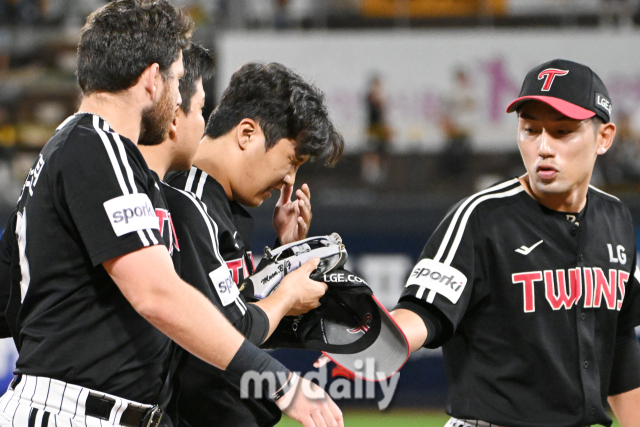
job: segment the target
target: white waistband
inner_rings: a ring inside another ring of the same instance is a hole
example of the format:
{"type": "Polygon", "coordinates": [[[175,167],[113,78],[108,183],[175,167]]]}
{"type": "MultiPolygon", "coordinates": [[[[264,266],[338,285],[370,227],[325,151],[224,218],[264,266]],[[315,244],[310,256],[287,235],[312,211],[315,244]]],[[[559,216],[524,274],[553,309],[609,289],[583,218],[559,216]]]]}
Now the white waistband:
{"type": "Polygon", "coordinates": [[[444,427],[500,427],[500,426],[479,420],[475,420],[459,419],[452,417],[447,423],[444,427]]]}
{"type": "Polygon", "coordinates": [[[4,405],[0,408],[2,412],[12,402],[23,404],[74,420],[85,420],[85,406],[86,400],[89,395],[114,399],[115,402],[107,422],[119,426],[122,414],[129,406],[146,409],[152,406],[139,403],[105,393],[53,379],[26,375],[22,375],[21,381],[12,389],[10,385],[7,395],[12,392],[10,399],[2,399],[4,405]]]}

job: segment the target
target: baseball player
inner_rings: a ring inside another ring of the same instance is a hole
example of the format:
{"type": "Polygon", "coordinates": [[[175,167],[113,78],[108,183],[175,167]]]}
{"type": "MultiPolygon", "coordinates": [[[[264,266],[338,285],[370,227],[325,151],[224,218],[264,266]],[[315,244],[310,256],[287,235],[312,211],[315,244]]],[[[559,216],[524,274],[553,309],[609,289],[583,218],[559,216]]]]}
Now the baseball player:
{"type": "MultiPolygon", "coordinates": [[[[299,314],[316,307],[327,286],[310,280],[309,273],[318,265],[309,263],[287,276],[273,294],[258,303],[246,303],[254,294],[243,295],[236,285],[253,273],[254,266],[250,247],[253,219],[244,206],[258,206],[276,190],[280,190],[280,198],[274,211],[274,227],[280,243],[286,244],[306,237],[311,219],[310,191],[306,185],[296,192],[297,200],[290,201],[297,169],[311,157],[335,163],[343,151],[343,139],[331,123],[320,91],[282,65],[249,63],[241,67],[233,76],[218,106],[209,119],[204,136],[198,147],[193,168],[187,173],[173,177],[168,182],[178,190],[166,193],[181,247],[182,278],[197,287],[214,302],[231,322],[255,345],[263,344],[285,314],[299,314]],[[192,192],[205,208],[199,208],[192,195],[184,192],[192,192]]],[[[180,423],[192,426],[273,426],[280,420],[280,410],[268,399],[240,398],[240,390],[227,372],[214,368],[195,357],[189,357],[179,374],[181,386],[178,403],[180,423]]]]}
{"type": "MultiPolygon", "coordinates": [[[[221,257],[220,236],[237,230],[222,230],[229,222],[211,218],[212,208],[205,205],[191,193],[169,186],[156,177],[172,171],[189,170],[205,127],[202,111],[205,95],[201,80],[213,72],[213,58],[207,50],[193,43],[183,52],[185,74],[180,83],[182,103],[163,140],[158,143],[161,134],[143,136],[139,142],[139,148],[164,194],[174,215],[168,214],[168,224],[174,228],[175,242],[183,267],[181,277],[197,288],[215,304],[252,343],[259,345],[267,338],[271,322],[277,324],[283,314],[291,310],[305,312],[317,306],[318,300],[324,293],[326,286],[308,278],[308,273],[317,266],[317,261],[310,262],[300,273],[291,275],[278,289],[262,303],[273,306],[281,314],[279,319],[269,319],[266,313],[255,304],[248,304],[238,291],[227,262],[221,257]]],[[[265,398],[257,401],[251,398],[238,404],[248,406],[257,413],[249,421],[275,419],[274,423],[280,419],[280,409],[272,402],[265,398]]],[[[210,391],[218,399],[226,394],[225,387],[235,392],[239,400],[240,393],[238,385],[228,374],[216,369],[215,373],[225,378],[220,387],[215,387],[210,391]]],[[[233,425],[250,425],[242,417],[243,413],[234,406],[219,408],[218,418],[230,420],[233,425]]],[[[183,380],[182,389],[196,388],[198,396],[207,390],[191,386],[193,380],[183,380]]],[[[197,413],[204,413],[205,405],[193,409],[197,413]]],[[[167,412],[175,411],[175,405],[171,404],[167,412]]],[[[218,210],[222,204],[213,207],[218,210]]],[[[229,205],[229,200],[223,203],[229,205]]]]}
{"type": "Polygon", "coordinates": [[[170,398],[175,347],[170,338],[204,360],[239,377],[248,370],[273,373],[280,382],[271,397],[306,425],[341,424],[339,411],[329,399],[314,403],[301,394],[288,393],[296,377],[279,363],[245,340],[207,299],[177,276],[158,224],[155,208],[161,193],[136,145],[142,126],[144,134],[161,131],[181,102],[177,84],[183,73],[182,51],[188,44],[192,26],[190,20],[164,0],[121,0],[112,2],[90,15],[83,30],[78,50],[78,81],[84,94],[79,112],[62,123],[43,149],[26,179],[17,209],[15,223],[20,279],[18,286],[20,306],[16,318],[19,352],[14,381],[0,400],[0,425],[28,426],[75,425],[157,426],[161,422],[171,425],[161,410],[170,398]]]}
{"type": "Polygon", "coordinates": [[[407,334],[412,350],[442,346],[450,390],[447,411],[452,417],[446,426],[495,425],[509,427],[611,425],[606,400],[623,426],[640,426],[640,347],[633,328],[640,323],[640,305],[634,229],[629,211],[618,199],[589,185],[596,157],[609,150],[617,129],[611,121],[611,101],[604,84],[590,68],[571,61],[555,60],[533,68],[525,77],[520,96],[507,109],[518,114],[517,140],[527,173],[479,192],[454,206],[430,238],[409,278],[393,315],[407,334]]]}

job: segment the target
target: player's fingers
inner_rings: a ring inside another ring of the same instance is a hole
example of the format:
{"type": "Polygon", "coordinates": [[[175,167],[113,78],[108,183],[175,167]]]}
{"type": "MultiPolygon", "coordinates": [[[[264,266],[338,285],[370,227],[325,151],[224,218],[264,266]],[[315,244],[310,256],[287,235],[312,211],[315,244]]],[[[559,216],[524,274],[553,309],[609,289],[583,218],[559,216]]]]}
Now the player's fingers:
{"type": "Polygon", "coordinates": [[[310,201],[311,197],[310,193],[310,189],[308,185],[309,184],[304,183],[301,187],[301,191],[305,194],[306,198],[310,201]]]}
{"type": "Polygon", "coordinates": [[[311,414],[307,415],[303,418],[300,421],[303,426],[304,427],[316,427],[316,425],[311,415],[309,415],[311,414]]]}
{"type": "Polygon", "coordinates": [[[298,200],[299,211],[305,220],[306,221],[311,219],[311,210],[310,205],[309,205],[302,200],[298,200]]]}
{"type": "Polygon", "coordinates": [[[311,414],[312,419],[315,424],[316,427],[327,427],[327,424],[320,409],[321,404],[319,401],[318,404],[312,409],[311,414]]]}
{"type": "Polygon", "coordinates": [[[298,228],[297,237],[297,241],[306,237],[308,232],[308,227],[306,222],[303,218],[299,216],[297,219],[298,228]]]}
{"type": "Polygon", "coordinates": [[[316,257],[314,257],[309,260],[302,265],[299,270],[300,270],[307,276],[317,268],[320,262],[320,258],[316,257]]]}
{"type": "MultiPolygon", "coordinates": [[[[342,413],[340,409],[337,405],[332,399],[328,399],[327,404],[328,408],[331,412],[332,413],[338,427],[344,427],[344,422],[342,413]]],[[[327,356],[322,355],[325,357],[327,356]]],[[[328,357],[327,360],[329,360],[328,357]]]]}
{"type": "Polygon", "coordinates": [[[329,406],[329,402],[332,399],[326,399],[328,400],[318,401],[318,405],[320,408],[321,413],[324,420],[328,427],[337,427],[338,423],[335,416],[333,412],[329,406]]]}
{"type": "Polygon", "coordinates": [[[306,193],[305,193],[300,189],[299,188],[296,192],[296,196],[299,201],[302,201],[308,210],[311,211],[311,204],[310,199],[306,193]]]}
{"type": "Polygon", "coordinates": [[[331,359],[324,354],[322,354],[313,364],[314,367],[316,368],[320,368],[328,364],[331,360],[331,359]]]}
{"type": "Polygon", "coordinates": [[[291,185],[286,185],[285,183],[281,189],[280,194],[279,201],[278,199],[277,205],[283,205],[290,202],[291,200],[291,196],[293,192],[293,186],[291,185]]]}

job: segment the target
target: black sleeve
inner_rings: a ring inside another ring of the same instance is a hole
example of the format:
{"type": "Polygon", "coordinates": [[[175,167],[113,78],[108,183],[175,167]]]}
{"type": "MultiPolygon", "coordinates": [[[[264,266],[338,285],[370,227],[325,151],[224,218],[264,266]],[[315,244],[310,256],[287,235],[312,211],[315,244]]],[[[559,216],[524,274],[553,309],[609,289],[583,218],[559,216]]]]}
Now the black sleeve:
{"type": "Polygon", "coordinates": [[[149,186],[153,180],[139,151],[132,142],[102,128],[96,115],[93,131],[85,128],[77,128],[69,138],[63,154],[56,158],[54,168],[49,170],[56,174],[53,178],[62,208],[68,211],[76,227],[94,265],[98,265],[105,261],[134,251],[143,247],[162,243],[154,207],[150,198],[151,190],[149,186]]]}
{"type": "Polygon", "coordinates": [[[247,312],[235,325],[239,332],[243,334],[252,344],[259,346],[266,340],[270,325],[268,316],[266,314],[261,308],[254,304],[247,304],[247,312]]]}
{"type": "Polygon", "coordinates": [[[422,317],[429,319],[419,307],[428,307],[428,312],[440,322],[440,329],[436,331],[434,338],[428,345],[430,347],[439,346],[450,339],[467,310],[474,284],[481,270],[474,241],[481,232],[475,212],[469,217],[460,215],[466,205],[464,200],[451,209],[430,238],[422,252],[419,260],[412,270],[399,300],[400,304],[414,303],[410,309],[422,317]]]}
{"type": "Polygon", "coordinates": [[[0,240],[0,338],[12,337],[11,332],[6,314],[6,310],[9,302],[12,281],[11,268],[14,251],[18,249],[15,236],[15,223],[16,211],[14,210],[9,219],[0,240]]]}
{"type": "Polygon", "coordinates": [[[450,338],[451,328],[446,327],[450,324],[444,319],[442,319],[442,315],[439,311],[434,309],[421,301],[410,297],[409,298],[401,299],[394,309],[405,309],[416,313],[423,321],[427,329],[427,338],[421,347],[430,348],[435,348],[440,347],[441,343],[445,342],[450,338]]]}
{"type": "Polygon", "coordinates": [[[637,264],[637,257],[634,249],[634,256],[631,268],[630,275],[624,288],[624,293],[618,321],[618,334],[626,332],[629,329],[640,325],[640,270],[637,264]]]}
{"type": "Polygon", "coordinates": [[[630,329],[623,333],[618,333],[614,350],[614,354],[609,389],[609,395],[615,395],[638,388],[640,387],[640,345],[634,329],[630,329]]]}
{"type": "Polygon", "coordinates": [[[204,294],[225,316],[234,326],[238,327],[238,322],[247,312],[247,305],[232,277],[231,273],[219,251],[217,224],[207,213],[205,206],[201,201],[197,200],[193,194],[174,188],[163,187],[176,234],[180,252],[180,277],[204,294]]]}

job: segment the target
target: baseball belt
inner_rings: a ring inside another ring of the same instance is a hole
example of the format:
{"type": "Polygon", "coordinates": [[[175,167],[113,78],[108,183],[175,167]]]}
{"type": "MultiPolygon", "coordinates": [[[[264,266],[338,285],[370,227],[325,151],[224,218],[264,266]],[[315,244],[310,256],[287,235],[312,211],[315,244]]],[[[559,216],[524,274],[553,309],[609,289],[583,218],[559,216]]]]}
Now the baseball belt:
{"type": "MultiPolygon", "coordinates": [[[[48,378],[19,374],[14,377],[10,384],[9,390],[20,395],[27,388],[31,394],[31,403],[48,412],[54,413],[68,412],[74,417],[80,405],[84,406],[84,415],[108,421],[113,417],[112,410],[119,399],[119,409],[126,405],[120,417],[118,425],[126,427],[158,427],[164,412],[157,406],[145,405],[129,401],[75,385],[48,378]],[[52,406],[50,401],[56,400],[60,402],[57,406],[52,406]],[[86,395],[85,399],[80,399],[80,395],[86,395]],[[75,404],[68,406],[70,402],[75,402],[75,404]]],[[[68,416],[63,413],[62,416],[68,416]]]]}
{"type": "MultiPolygon", "coordinates": [[[[163,412],[157,405],[150,408],[140,408],[128,406],[123,413],[120,420],[120,425],[128,427],[157,427],[163,415],[163,412]]],[[[95,417],[104,420],[108,420],[116,401],[110,398],[88,394],[85,405],[85,415],[95,417]]]]}

